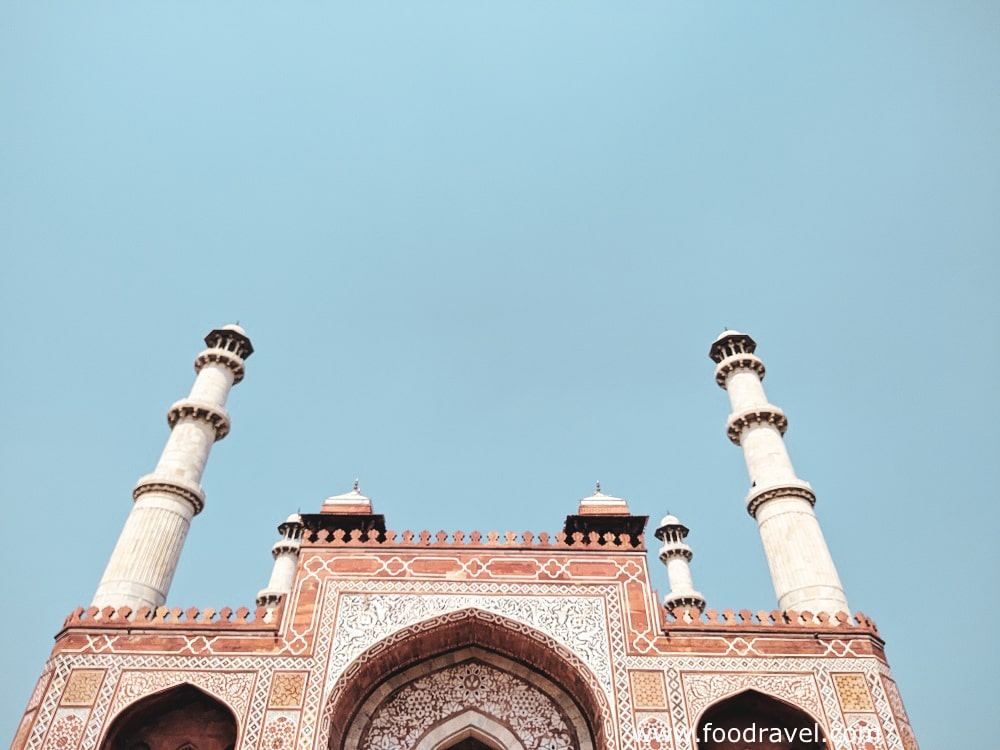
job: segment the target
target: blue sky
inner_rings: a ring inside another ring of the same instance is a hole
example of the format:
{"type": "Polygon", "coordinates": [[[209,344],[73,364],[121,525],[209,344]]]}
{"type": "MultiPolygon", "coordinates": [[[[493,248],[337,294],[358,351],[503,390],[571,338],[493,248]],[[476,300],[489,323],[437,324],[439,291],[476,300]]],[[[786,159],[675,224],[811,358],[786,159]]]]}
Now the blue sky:
{"type": "MultiPolygon", "coordinates": [[[[996,3],[424,2],[420,3],[5,4],[0,32],[0,384],[4,392],[0,464],[5,480],[6,643],[22,644],[7,655],[0,725],[10,737],[65,614],[89,601],[126,515],[133,482],[152,468],[167,437],[166,408],[189,389],[202,335],[239,318],[258,349],[230,401],[233,433],[215,448],[206,473],[207,508],[193,525],[169,601],[183,607],[248,605],[267,581],[277,522],[348,488],[355,476],[394,529],[555,531],[596,481],[655,519],[669,510],[690,525],[694,581],[715,608],[772,608],[774,600],[755,525],[742,508],[747,481],[740,452],[725,439],[726,395],[714,385],[707,347],[725,325],[752,333],[768,368],[767,393],[790,417],[787,441],[796,470],[817,490],[819,517],[852,606],[875,618],[923,748],[992,744],[998,658],[992,627],[998,593],[997,512],[1000,440],[993,425],[1000,226],[1000,13],[996,3]]],[[[666,593],[666,573],[654,560],[653,584],[666,593]]]]}

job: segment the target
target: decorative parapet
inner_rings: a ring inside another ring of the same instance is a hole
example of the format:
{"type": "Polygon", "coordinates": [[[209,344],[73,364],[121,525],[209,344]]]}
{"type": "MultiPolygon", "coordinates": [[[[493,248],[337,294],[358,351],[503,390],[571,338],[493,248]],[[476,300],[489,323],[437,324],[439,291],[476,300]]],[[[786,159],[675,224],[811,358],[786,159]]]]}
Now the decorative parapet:
{"type": "Polygon", "coordinates": [[[460,530],[450,534],[442,530],[435,533],[425,530],[418,533],[409,530],[399,533],[392,530],[381,532],[377,529],[346,531],[342,529],[321,529],[305,533],[302,546],[370,546],[415,548],[430,547],[445,547],[541,549],[593,547],[598,548],[617,547],[644,551],[644,535],[633,536],[625,533],[617,534],[609,532],[602,535],[596,532],[567,534],[562,532],[551,535],[544,531],[536,535],[529,531],[519,534],[510,530],[502,534],[494,531],[483,534],[477,531],[466,534],[460,530]]]}
{"type": "Polygon", "coordinates": [[[217,363],[229,368],[233,372],[234,384],[238,384],[245,378],[245,363],[243,359],[235,354],[217,349],[209,349],[199,354],[194,363],[195,371],[200,372],[203,367],[208,363],[217,363]]]}
{"type": "Polygon", "coordinates": [[[787,417],[780,408],[770,405],[761,407],[755,407],[739,413],[731,415],[727,424],[727,437],[737,446],[741,445],[742,435],[745,429],[756,424],[772,424],[783,436],[787,430],[788,424],[787,417]]]}
{"type": "Polygon", "coordinates": [[[174,403],[168,412],[167,420],[171,430],[183,418],[192,418],[206,422],[215,429],[216,441],[221,440],[228,435],[231,425],[229,417],[225,411],[210,404],[205,404],[185,399],[174,403]]]}
{"type": "Polygon", "coordinates": [[[745,369],[754,371],[757,375],[759,379],[763,379],[766,371],[763,363],[759,358],[752,354],[748,354],[744,353],[729,357],[721,361],[716,368],[715,373],[715,379],[720,388],[726,389],[729,375],[739,369],[745,369]]]}
{"type": "Polygon", "coordinates": [[[799,497],[808,501],[814,507],[816,503],[816,497],[810,485],[806,481],[798,484],[786,484],[775,486],[759,488],[754,488],[748,495],[746,501],[747,512],[755,519],[759,507],[764,503],[777,497],[799,497]]]}
{"type": "Polygon", "coordinates": [[[695,608],[677,607],[671,610],[661,609],[661,613],[664,617],[664,630],[668,633],[675,631],[691,631],[706,632],[720,630],[781,630],[787,632],[801,632],[811,634],[827,631],[834,633],[847,631],[856,634],[869,634],[882,642],[875,622],[859,611],[852,617],[843,611],[833,614],[791,610],[773,610],[769,612],[762,610],[755,612],[745,609],[736,612],[730,609],[719,612],[713,608],[703,612],[695,608]]]}
{"type": "Polygon", "coordinates": [[[164,479],[153,473],[140,478],[132,494],[134,500],[147,493],[154,492],[165,492],[179,497],[190,503],[196,516],[204,509],[205,495],[200,486],[195,486],[178,479],[164,479]]]}
{"type": "Polygon", "coordinates": [[[78,607],[66,618],[57,638],[68,630],[76,629],[95,630],[123,630],[134,631],[157,630],[200,631],[206,630],[275,631],[280,621],[282,607],[271,610],[261,606],[252,612],[244,606],[234,610],[228,607],[217,610],[210,608],[200,609],[193,607],[185,610],[179,607],[170,608],[163,606],[154,609],[144,606],[133,612],[132,608],[125,606],[118,608],[110,607],[98,608],[92,606],[88,608],[78,607]]]}

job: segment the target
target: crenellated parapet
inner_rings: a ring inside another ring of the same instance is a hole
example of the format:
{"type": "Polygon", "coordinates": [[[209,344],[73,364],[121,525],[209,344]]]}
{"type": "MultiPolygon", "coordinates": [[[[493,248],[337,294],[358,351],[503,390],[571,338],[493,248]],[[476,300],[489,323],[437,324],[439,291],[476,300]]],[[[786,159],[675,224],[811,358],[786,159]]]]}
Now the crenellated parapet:
{"type": "Polygon", "coordinates": [[[484,534],[478,531],[467,533],[459,530],[449,533],[442,530],[435,533],[425,530],[420,532],[387,530],[383,533],[377,529],[347,531],[338,528],[308,531],[303,539],[303,546],[369,546],[418,548],[429,547],[459,547],[482,548],[523,549],[528,550],[566,548],[578,549],[584,547],[600,548],[617,547],[638,550],[643,550],[644,536],[640,534],[634,537],[626,533],[616,534],[609,532],[604,534],[575,532],[571,534],[560,532],[553,534],[542,532],[536,535],[530,531],[520,533],[509,531],[502,533],[491,531],[484,534]]]}
{"type": "Polygon", "coordinates": [[[761,630],[771,631],[775,629],[813,634],[830,631],[849,632],[853,634],[865,633],[878,637],[876,622],[859,611],[852,616],[845,612],[832,613],[789,610],[753,611],[746,609],[738,611],[727,609],[720,612],[714,609],[702,610],[695,608],[679,606],[670,610],[662,609],[666,631],[688,629],[694,632],[703,632],[716,629],[761,630]]]}
{"type": "Polygon", "coordinates": [[[68,630],[76,629],[97,630],[158,630],[162,629],[179,631],[226,630],[276,630],[281,613],[258,606],[254,612],[244,606],[234,610],[228,607],[217,610],[212,608],[186,608],[161,606],[154,608],[143,606],[135,610],[127,606],[116,608],[109,606],[102,608],[93,606],[86,608],[80,606],[67,616],[58,637],[68,630]]]}

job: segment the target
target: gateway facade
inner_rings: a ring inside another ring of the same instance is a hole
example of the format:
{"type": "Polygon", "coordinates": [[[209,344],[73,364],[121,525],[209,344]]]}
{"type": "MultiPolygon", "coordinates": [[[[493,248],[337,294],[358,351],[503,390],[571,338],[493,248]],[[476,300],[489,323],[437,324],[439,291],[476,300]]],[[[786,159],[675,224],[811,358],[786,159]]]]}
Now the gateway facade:
{"type": "Polygon", "coordinates": [[[663,604],[655,599],[646,560],[646,517],[633,515],[626,501],[596,490],[566,518],[559,534],[396,533],[358,488],[326,500],[316,513],[293,514],[280,526],[273,574],[254,611],[176,609],[164,605],[189,524],[205,503],[200,481],[212,444],[230,431],[225,398],[242,377],[253,346],[239,325],[212,330],[195,364],[198,375],[189,397],[170,407],[170,439],[154,471],[138,481],[130,515],[90,607],[69,615],[25,711],[12,747],[52,750],[504,750],[630,750],[634,748],[799,748],[915,750],[917,746],[875,624],[861,613],[849,617],[848,603],[813,510],[813,490],[795,475],[782,438],[788,419],[768,401],[761,385],[764,369],[750,336],[727,330],[711,346],[717,381],[730,395],[729,438],[743,449],[752,482],[746,509],[757,520],[779,603],[771,613],[709,609],[691,580],[685,525],[670,515],[654,529],[671,586],[663,604]]]}

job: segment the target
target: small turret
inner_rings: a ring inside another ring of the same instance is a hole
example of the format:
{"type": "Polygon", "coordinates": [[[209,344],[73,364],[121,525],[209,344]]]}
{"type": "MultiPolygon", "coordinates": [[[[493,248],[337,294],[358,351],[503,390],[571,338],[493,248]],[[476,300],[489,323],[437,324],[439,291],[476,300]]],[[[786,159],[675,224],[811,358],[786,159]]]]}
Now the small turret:
{"type": "Polygon", "coordinates": [[[274,564],[268,586],[258,593],[256,601],[258,607],[262,606],[272,611],[283,597],[290,593],[293,585],[304,528],[301,515],[294,513],[277,527],[282,538],[273,545],[271,553],[274,559],[274,564]]]}
{"type": "Polygon", "coordinates": [[[694,589],[689,564],[693,556],[692,550],[684,541],[690,531],[676,517],[668,514],[661,521],[660,525],[653,534],[664,543],[658,556],[667,569],[670,591],[664,599],[664,606],[669,612],[678,607],[694,608],[700,611],[705,609],[706,601],[703,595],[694,589]]]}

